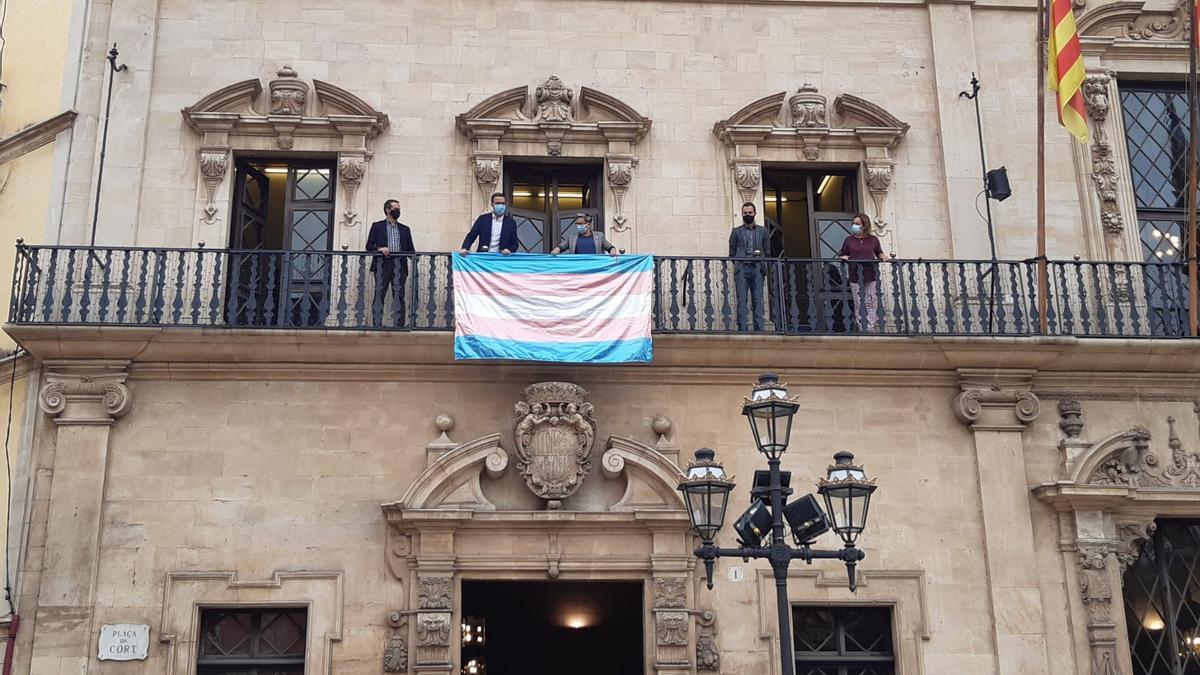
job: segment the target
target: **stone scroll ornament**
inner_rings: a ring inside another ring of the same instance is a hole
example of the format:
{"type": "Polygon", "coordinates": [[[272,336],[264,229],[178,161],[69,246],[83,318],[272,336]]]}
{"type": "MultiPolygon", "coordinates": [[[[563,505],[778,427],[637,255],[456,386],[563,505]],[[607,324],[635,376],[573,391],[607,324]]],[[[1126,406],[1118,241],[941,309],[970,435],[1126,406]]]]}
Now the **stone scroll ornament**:
{"type": "Polygon", "coordinates": [[[575,384],[563,382],[543,382],[527,386],[515,408],[514,436],[518,469],[535,495],[547,501],[547,509],[560,509],[562,500],[572,495],[581,485],[591,466],[590,456],[595,438],[596,421],[592,404],[586,401],[587,391],[575,384]]]}

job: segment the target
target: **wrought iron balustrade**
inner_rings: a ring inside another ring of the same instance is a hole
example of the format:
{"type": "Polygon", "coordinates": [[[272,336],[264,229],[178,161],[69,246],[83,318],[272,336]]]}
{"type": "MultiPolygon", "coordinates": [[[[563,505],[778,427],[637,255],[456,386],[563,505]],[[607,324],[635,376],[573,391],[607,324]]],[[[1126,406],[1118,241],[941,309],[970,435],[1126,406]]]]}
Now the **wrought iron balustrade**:
{"type": "MultiPolygon", "coordinates": [[[[18,245],[9,321],[22,325],[89,325],[450,331],[454,328],[451,253],[394,254],[387,265],[381,256],[369,253],[43,246],[18,245]],[[384,294],[377,290],[387,276],[393,282],[384,294]]],[[[834,260],[655,256],[654,327],[660,333],[860,334],[908,336],[1039,335],[1036,261],[901,260],[883,263],[834,260]],[[761,283],[762,301],[756,322],[748,304],[738,301],[738,275],[747,287],[761,283]]],[[[1047,334],[1093,337],[1181,337],[1187,335],[1187,278],[1184,264],[1055,261],[1048,263],[1047,334]]]]}

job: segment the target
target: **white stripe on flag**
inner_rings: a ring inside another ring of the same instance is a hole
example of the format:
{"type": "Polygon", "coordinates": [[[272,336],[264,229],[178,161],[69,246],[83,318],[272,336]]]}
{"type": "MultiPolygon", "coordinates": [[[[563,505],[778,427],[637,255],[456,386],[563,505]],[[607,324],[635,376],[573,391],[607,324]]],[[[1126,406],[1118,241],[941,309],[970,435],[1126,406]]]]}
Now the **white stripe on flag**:
{"type": "Polygon", "coordinates": [[[649,294],[569,297],[555,296],[504,296],[494,297],[458,291],[455,300],[455,312],[476,316],[501,319],[589,319],[599,321],[608,319],[644,317],[649,322],[652,309],[652,299],[649,294]]]}

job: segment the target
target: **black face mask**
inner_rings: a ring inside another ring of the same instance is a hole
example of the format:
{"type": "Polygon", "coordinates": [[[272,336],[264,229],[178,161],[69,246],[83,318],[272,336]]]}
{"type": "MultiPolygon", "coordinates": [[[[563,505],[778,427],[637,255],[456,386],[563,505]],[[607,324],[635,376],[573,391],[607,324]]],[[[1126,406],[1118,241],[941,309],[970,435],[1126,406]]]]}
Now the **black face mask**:
{"type": "Polygon", "coordinates": [[[749,225],[755,223],[755,215],[743,215],[742,217],[745,224],[749,225]]]}
{"type": "Polygon", "coordinates": [[[398,219],[401,213],[400,208],[394,208],[389,211],[389,214],[392,219],[398,219]]]}

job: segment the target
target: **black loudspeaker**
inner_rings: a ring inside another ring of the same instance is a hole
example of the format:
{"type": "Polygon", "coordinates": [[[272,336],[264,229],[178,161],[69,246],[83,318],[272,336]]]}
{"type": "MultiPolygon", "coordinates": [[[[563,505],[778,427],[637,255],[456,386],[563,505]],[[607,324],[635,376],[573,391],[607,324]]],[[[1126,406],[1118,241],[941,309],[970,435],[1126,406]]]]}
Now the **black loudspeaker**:
{"type": "Polygon", "coordinates": [[[815,497],[810,493],[803,497],[785,506],[784,511],[785,518],[794,536],[796,543],[810,543],[831,528],[826,515],[820,507],[815,497]]]}
{"type": "Polygon", "coordinates": [[[1007,174],[1006,167],[1001,167],[988,171],[986,175],[987,196],[998,201],[1003,201],[1012,195],[1007,174]]]}
{"type": "MultiPolygon", "coordinates": [[[[751,503],[761,498],[765,504],[769,500],[770,488],[770,472],[767,470],[756,470],[754,474],[754,481],[750,496],[751,503]]],[[[786,488],[790,487],[790,471],[780,471],[780,481],[781,487],[786,488]]]]}
{"type": "Polygon", "coordinates": [[[757,547],[761,545],[762,541],[770,532],[773,520],[770,510],[762,500],[756,500],[749,509],[745,512],[735,521],[734,528],[738,535],[739,541],[743,546],[757,547]]]}

